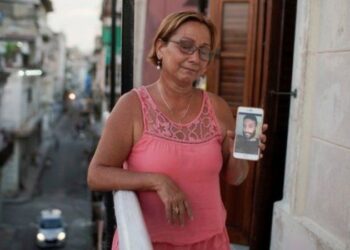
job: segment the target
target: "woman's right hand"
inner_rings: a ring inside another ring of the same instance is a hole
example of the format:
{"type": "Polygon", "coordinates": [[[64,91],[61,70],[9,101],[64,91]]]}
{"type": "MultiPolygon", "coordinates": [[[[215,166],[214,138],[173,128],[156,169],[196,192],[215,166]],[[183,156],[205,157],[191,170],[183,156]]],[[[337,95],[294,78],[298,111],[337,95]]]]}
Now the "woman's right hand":
{"type": "Polygon", "coordinates": [[[192,211],[184,193],[180,189],[171,178],[160,173],[157,177],[156,191],[163,203],[165,207],[166,216],[169,223],[173,224],[184,225],[186,217],[192,219],[193,219],[192,211]]]}

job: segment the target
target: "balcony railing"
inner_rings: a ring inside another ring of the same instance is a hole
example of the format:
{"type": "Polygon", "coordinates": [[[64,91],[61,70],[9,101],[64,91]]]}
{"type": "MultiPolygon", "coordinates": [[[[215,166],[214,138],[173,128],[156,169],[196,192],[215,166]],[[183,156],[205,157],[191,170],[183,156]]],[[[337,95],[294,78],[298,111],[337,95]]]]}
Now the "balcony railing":
{"type": "Polygon", "coordinates": [[[114,205],[115,210],[119,240],[119,250],[153,250],[153,248],[147,231],[141,210],[137,197],[135,193],[131,191],[116,191],[113,196],[115,207],[114,205]]]}

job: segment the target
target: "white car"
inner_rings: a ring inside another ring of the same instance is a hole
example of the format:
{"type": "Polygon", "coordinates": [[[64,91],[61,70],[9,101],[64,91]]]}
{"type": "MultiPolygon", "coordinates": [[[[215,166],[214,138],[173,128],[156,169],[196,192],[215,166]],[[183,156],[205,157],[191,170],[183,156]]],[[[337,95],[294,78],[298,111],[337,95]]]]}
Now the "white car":
{"type": "Polygon", "coordinates": [[[57,209],[52,209],[50,210],[42,210],[40,215],[38,231],[36,236],[36,240],[37,246],[41,248],[56,247],[61,247],[65,245],[66,238],[66,234],[65,227],[62,216],[61,210],[57,209]]]}

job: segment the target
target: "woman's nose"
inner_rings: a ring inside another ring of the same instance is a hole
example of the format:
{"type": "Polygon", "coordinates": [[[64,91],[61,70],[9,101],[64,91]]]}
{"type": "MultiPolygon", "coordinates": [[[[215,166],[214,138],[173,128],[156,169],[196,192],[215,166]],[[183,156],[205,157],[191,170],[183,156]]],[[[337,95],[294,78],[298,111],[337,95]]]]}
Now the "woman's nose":
{"type": "Polygon", "coordinates": [[[199,63],[201,59],[200,60],[200,56],[199,52],[200,52],[198,49],[192,53],[189,57],[190,60],[195,62],[199,63]]]}

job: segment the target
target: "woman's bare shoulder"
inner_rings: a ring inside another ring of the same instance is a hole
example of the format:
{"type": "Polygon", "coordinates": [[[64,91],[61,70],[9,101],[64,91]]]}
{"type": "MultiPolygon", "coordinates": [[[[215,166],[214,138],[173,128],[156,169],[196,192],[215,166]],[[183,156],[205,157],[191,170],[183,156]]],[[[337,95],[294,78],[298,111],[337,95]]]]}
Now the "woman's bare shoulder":
{"type": "Polygon", "coordinates": [[[207,92],[209,98],[213,107],[215,113],[220,123],[226,127],[232,127],[233,121],[233,117],[231,109],[226,101],[221,97],[213,93],[209,92],[207,92]]]}
{"type": "Polygon", "coordinates": [[[212,104],[215,111],[216,112],[228,112],[230,109],[228,103],[221,97],[215,94],[210,92],[206,92],[212,104]]]}
{"type": "Polygon", "coordinates": [[[127,130],[131,129],[140,116],[141,112],[140,102],[138,97],[136,91],[133,90],[122,95],[118,100],[110,113],[106,122],[107,127],[111,127],[111,129],[122,128],[127,130]]]}
{"type": "Polygon", "coordinates": [[[136,91],[137,90],[132,90],[124,94],[120,97],[119,98],[116,104],[117,105],[139,105],[139,100],[138,95],[136,91]]]}
{"type": "Polygon", "coordinates": [[[135,90],[133,90],[124,94],[120,97],[119,98],[114,107],[111,113],[111,115],[114,113],[123,113],[128,114],[129,117],[133,112],[138,110],[140,107],[140,101],[137,94],[135,90]]]}

